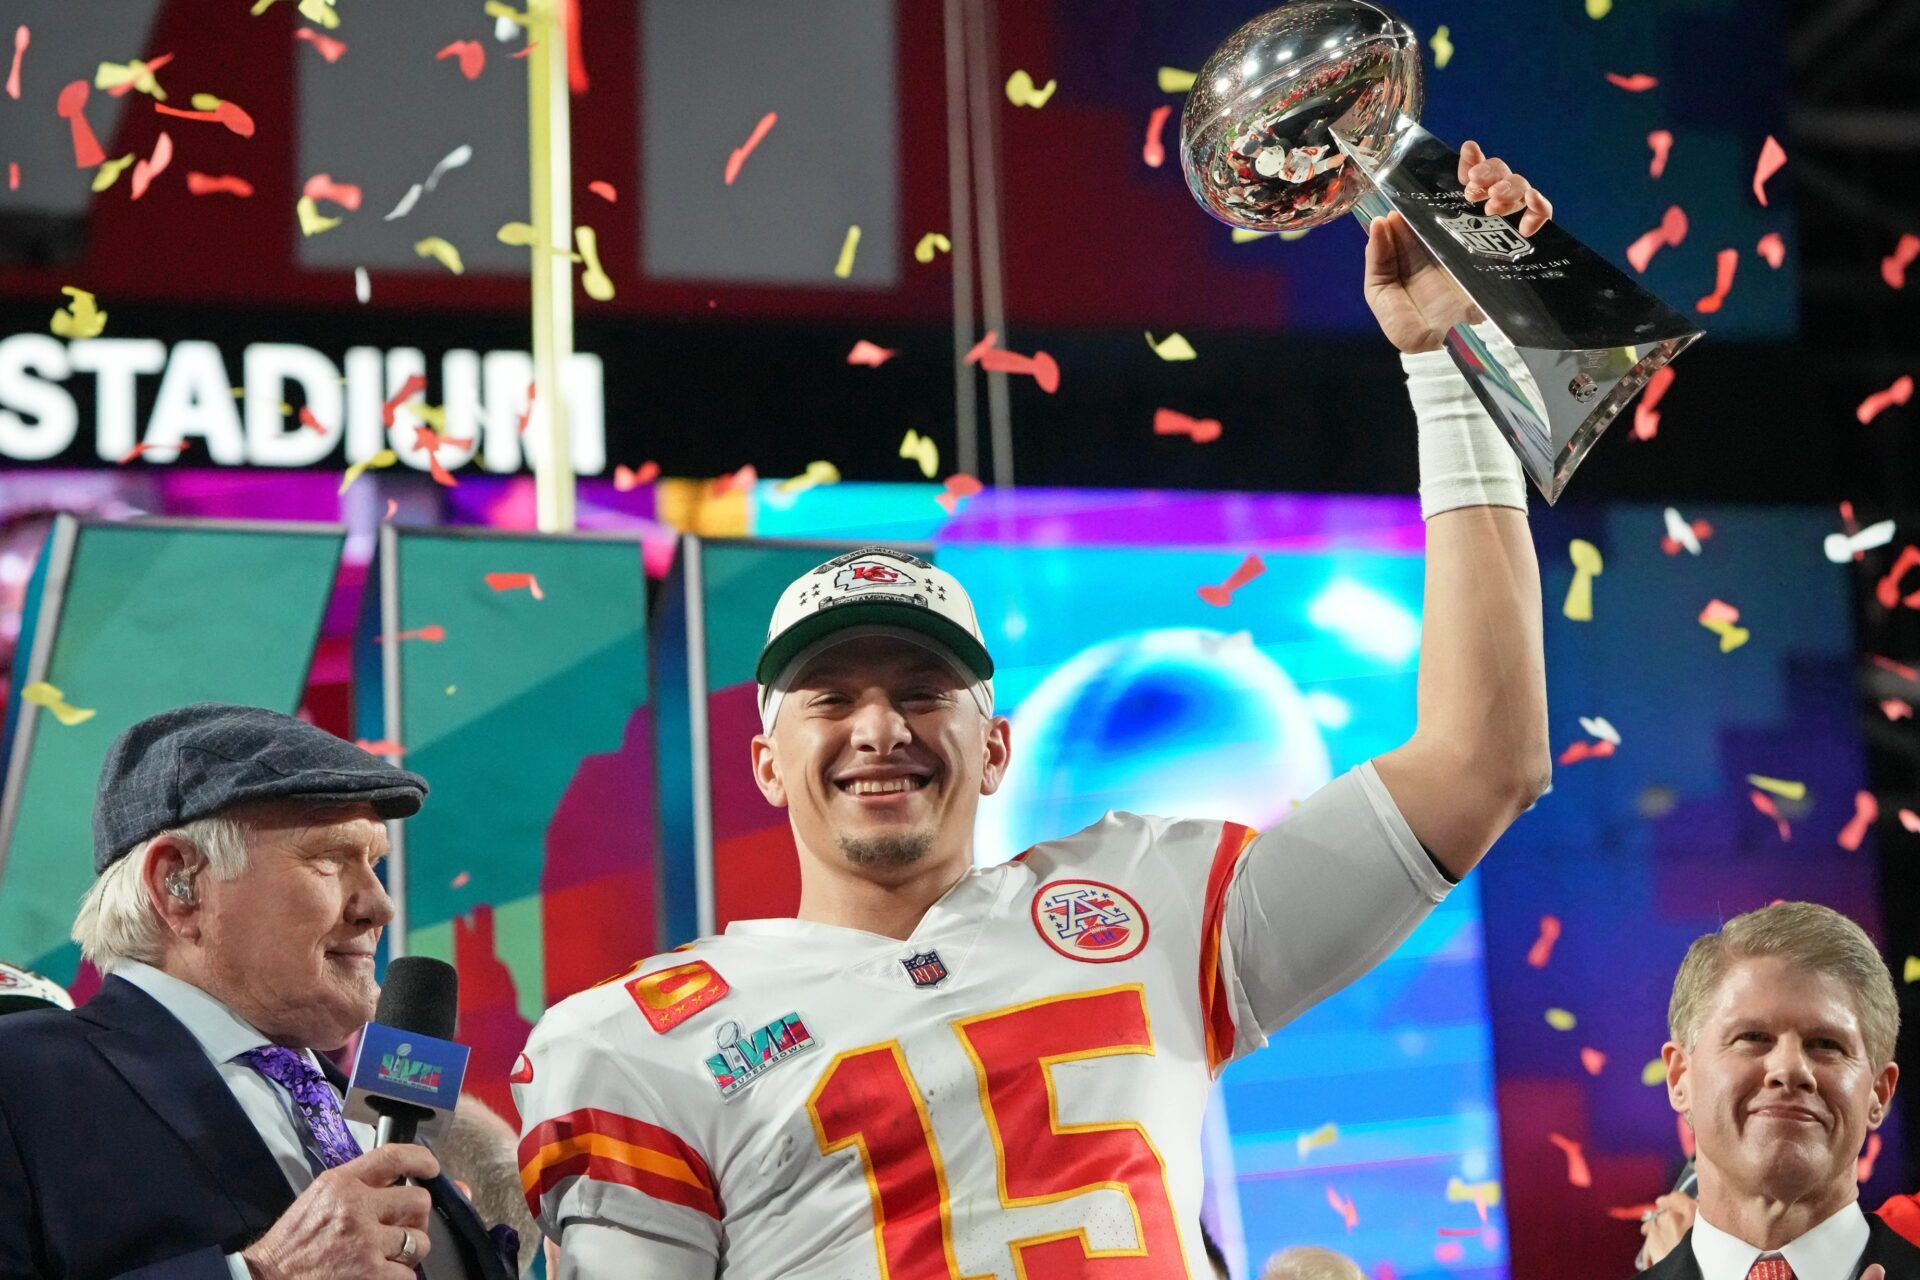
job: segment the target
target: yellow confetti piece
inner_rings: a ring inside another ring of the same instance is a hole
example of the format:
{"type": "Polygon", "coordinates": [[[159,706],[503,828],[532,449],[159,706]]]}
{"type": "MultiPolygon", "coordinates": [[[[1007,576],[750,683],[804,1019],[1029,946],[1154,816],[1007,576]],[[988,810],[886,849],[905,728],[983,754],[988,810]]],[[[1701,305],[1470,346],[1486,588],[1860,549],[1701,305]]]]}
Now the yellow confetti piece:
{"type": "Polygon", "coordinates": [[[48,709],[61,724],[70,727],[83,723],[96,715],[96,710],[71,707],[60,689],[44,681],[29,683],[21,691],[21,695],[27,702],[48,709]]]}
{"type": "Polygon", "coordinates": [[[1640,1077],[1642,1085],[1653,1086],[1664,1083],[1666,1076],[1665,1062],[1660,1058],[1655,1058],[1647,1063],[1643,1068],[1640,1077]]]}
{"type": "Polygon", "coordinates": [[[319,213],[315,200],[308,196],[302,196],[298,201],[296,207],[299,223],[303,236],[310,236],[321,233],[339,225],[343,218],[325,216],[319,213]]]}
{"type": "Polygon", "coordinates": [[[530,26],[527,12],[514,9],[500,0],[488,0],[483,9],[485,14],[496,19],[504,18],[524,28],[530,26]]]}
{"type": "Polygon", "coordinates": [[[523,222],[509,222],[499,228],[495,236],[499,242],[510,246],[525,247],[534,247],[536,232],[531,224],[523,222]]]}
{"type": "Polygon", "coordinates": [[[1496,1181],[1488,1181],[1469,1183],[1456,1176],[1449,1179],[1446,1195],[1448,1203],[1472,1203],[1490,1207],[1499,1205],[1501,1199],[1501,1185],[1496,1181]]]}
{"type": "Polygon", "coordinates": [[[1912,983],[1920,981],[1920,956],[1911,956],[1905,957],[1903,977],[1906,983],[1912,983]]]}
{"type": "Polygon", "coordinates": [[[837,484],[841,478],[839,471],[830,461],[816,461],[810,463],[803,474],[779,482],[776,486],[778,492],[792,494],[823,485],[837,484]]]}
{"type": "Polygon", "coordinates": [[[597,301],[610,301],[615,295],[615,286],[603,269],[597,254],[597,237],[593,228],[578,224],[575,228],[575,241],[585,268],[581,278],[582,287],[589,297],[597,301]]]}
{"type": "Polygon", "coordinates": [[[271,7],[278,0],[256,0],[256,2],[251,8],[249,13],[253,16],[259,16],[271,7]]]}
{"type": "Polygon", "coordinates": [[[446,423],[446,411],[444,406],[435,406],[423,403],[408,403],[401,408],[415,415],[422,423],[431,427],[437,432],[444,431],[446,423]]]}
{"type": "Polygon", "coordinates": [[[224,101],[216,95],[208,93],[196,93],[191,96],[191,105],[194,110],[201,111],[216,111],[224,101]]]}
{"type": "Polygon", "coordinates": [[[331,30],[338,28],[341,19],[333,6],[333,0],[299,0],[298,8],[301,15],[324,29],[331,30]]]}
{"type": "Polygon", "coordinates": [[[343,493],[370,468],[383,468],[395,465],[397,461],[397,454],[391,449],[383,449],[368,459],[351,465],[346,469],[338,493],[343,493]]]}
{"type": "Polygon", "coordinates": [[[939,462],[938,446],[929,438],[920,436],[914,429],[909,429],[899,448],[898,457],[916,460],[924,476],[930,480],[937,474],[939,462]]]}
{"type": "Polygon", "coordinates": [[[457,248],[440,236],[431,236],[415,243],[414,250],[418,256],[435,258],[454,274],[458,275],[463,273],[464,267],[457,248]]]}
{"type": "Polygon", "coordinates": [[[938,252],[951,252],[951,242],[947,236],[936,232],[929,232],[920,239],[914,250],[914,258],[921,263],[931,263],[938,252]]]}
{"type": "Polygon", "coordinates": [[[1157,81],[1159,90],[1164,93],[1186,93],[1191,89],[1198,73],[1165,66],[1158,68],[1157,81]]]}
{"type": "Polygon", "coordinates": [[[1188,340],[1177,331],[1157,343],[1149,331],[1145,336],[1150,348],[1164,361],[1173,362],[1197,359],[1197,353],[1188,340]]]}
{"type": "Polygon", "coordinates": [[[1582,539],[1573,539],[1569,545],[1569,554],[1575,570],[1562,610],[1566,618],[1577,621],[1591,621],[1593,617],[1593,602],[1592,579],[1603,572],[1603,562],[1600,551],[1591,543],[1582,539]]]}
{"type": "Polygon", "coordinates": [[[1037,109],[1045,106],[1057,88],[1057,82],[1051,79],[1043,86],[1037,88],[1031,75],[1025,69],[1016,69],[1006,81],[1005,92],[1008,99],[1014,106],[1029,106],[1037,109]]]}
{"type": "Polygon", "coordinates": [[[850,278],[861,233],[859,226],[855,225],[849,227],[838,261],[834,269],[835,276],[842,279],[850,278]]]}
{"type": "Polygon", "coordinates": [[[1431,38],[1430,43],[1434,56],[1434,64],[1437,70],[1446,67],[1455,50],[1450,40],[1450,31],[1448,25],[1440,25],[1431,38]]]}
{"type": "Polygon", "coordinates": [[[1577,1024],[1577,1020],[1571,1012],[1561,1008],[1549,1008],[1545,1014],[1545,1019],[1552,1028],[1559,1031],[1567,1031],[1573,1029],[1577,1024]]]}
{"type": "Polygon", "coordinates": [[[1335,1144],[1339,1137],[1339,1130],[1336,1124],[1330,1122],[1311,1132],[1298,1135],[1296,1139],[1297,1156],[1303,1160],[1309,1152],[1335,1144]]]}
{"type": "Polygon", "coordinates": [[[132,152],[123,157],[105,160],[95,172],[90,188],[95,192],[101,192],[110,188],[126,168],[134,162],[135,156],[132,152]]]}
{"type": "Polygon", "coordinates": [[[108,314],[97,308],[95,296],[86,290],[71,286],[63,286],[61,292],[73,299],[66,309],[56,310],[51,319],[51,331],[56,336],[72,339],[90,339],[96,337],[104,330],[108,314]]]}
{"type": "Polygon", "coordinates": [[[1591,19],[1598,20],[1604,18],[1612,9],[1612,0],[1586,0],[1585,6],[1587,14],[1591,19]]]}
{"type": "Polygon", "coordinates": [[[1744,645],[1750,638],[1750,631],[1729,621],[1709,619],[1703,619],[1700,624],[1720,637],[1720,652],[1726,653],[1744,645]]]}
{"type": "Polygon", "coordinates": [[[451,696],[455,694],[457,690],[457,685],[448,685],[444,691],[447,696],[451,696]]]}
{"type": "Polygon", "coordinates": [[[102,61],[96,68],[94,88],[108,90],[130,85],[134,91],[149,95],[158,101],[165,101],[167,96],[157,81],[153,69],[144,61],[136,59],[124,65],[102,61]]]}
{"type": "Polygon", "coordinates": [[[1754,787],[1793,801],[1804,800],[1808,789],[1804,782],[1775,779],[1760,775],[1747,775],[1747,782],[1754,787]]]}

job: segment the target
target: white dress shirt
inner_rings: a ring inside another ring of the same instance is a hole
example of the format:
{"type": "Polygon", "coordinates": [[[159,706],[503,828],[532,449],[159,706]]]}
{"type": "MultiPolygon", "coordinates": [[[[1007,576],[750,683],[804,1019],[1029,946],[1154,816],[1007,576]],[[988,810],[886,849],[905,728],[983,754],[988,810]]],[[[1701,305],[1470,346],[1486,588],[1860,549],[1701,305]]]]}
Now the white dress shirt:
{"type": "Polygon", "coordinates": [[[1755,1260],[1775,1252],[1785,1257],[1797,1280],[1850,1280],[1870,1238],[1869,1225],[1856,1200],[1778,1250],[1762,1250],[1712,1225],[1703,1213],[1696,1216],[1691,1243],[1703,1280],[1745,1280],[1755,1260]]]}
{"type": "MultiPolygon", "coordinates": [[[[247,1051],[272,1043],[227,1006],[199,988],[143,963],[131,963],[117,968],[114,973],[156,1000],[190,1032],[221,1076],[297,1195],[312,1183],[319,1167],[318,1158],[308,1154],[305,1129],[289,1093],[240,1059],[247,1051]]],[[[373,1127],[348,1120],[347,1127],[364,1151],[373,1149],[373,1127]]],[[[250,1273],[238,1254],[226,1255],[236,1280],[249,1280],[250,1273]]],[[[317,1071],[321,1065],[310,1049],[301,1051],[317,1071]]]]}

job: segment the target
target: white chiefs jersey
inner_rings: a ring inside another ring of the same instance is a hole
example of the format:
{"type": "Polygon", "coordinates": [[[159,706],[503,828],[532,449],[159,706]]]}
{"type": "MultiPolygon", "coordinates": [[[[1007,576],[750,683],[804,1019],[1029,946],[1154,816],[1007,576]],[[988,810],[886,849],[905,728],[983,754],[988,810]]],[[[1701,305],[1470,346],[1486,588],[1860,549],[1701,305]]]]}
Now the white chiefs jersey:
{"type": "Polygon", "coordinates": [[[1111,1280],[1209,1275],[1198,1231],[1203,1175],[1198,1137],[1213,1074],[1310,1004],[1359,976],[1397,945],[1444,894],[1448,883],[1414,839],[1370,764],[1332,782],[1264,837],[1230,823],[1117,814],[1003,865],[968,872],[903,940],[797,919],[745,921],[559,1003],[541,1020],[515,1073],[523,1183],[542,1227],[567,1256],[573,1235],[594,1258],[640,1263],[661,1247],[692,1266],[672,1274],[848,1280],[1111,1280]],[[628,1233],[635,1252],[607,1251],[608,1232],[628,1233]]]}

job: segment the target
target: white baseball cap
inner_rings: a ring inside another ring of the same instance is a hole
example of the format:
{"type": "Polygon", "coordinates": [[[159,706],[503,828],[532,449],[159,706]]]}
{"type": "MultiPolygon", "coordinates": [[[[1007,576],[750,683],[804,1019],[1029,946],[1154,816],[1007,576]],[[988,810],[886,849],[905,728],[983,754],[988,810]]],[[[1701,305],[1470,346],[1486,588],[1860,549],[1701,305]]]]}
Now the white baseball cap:
{"type": "Polygon", "coordinates": [[[891,631],[950,660],[975,689],[987,714],[991,714],[991,682],[994,671],[970,597],[954,576],[913,554],[881,546],[869,546],[826,561],[790,584],[777,601],[755,672],[764,724],[769,729],[785,676],[798,674],[790,670],[836,642],[891,631]]]}

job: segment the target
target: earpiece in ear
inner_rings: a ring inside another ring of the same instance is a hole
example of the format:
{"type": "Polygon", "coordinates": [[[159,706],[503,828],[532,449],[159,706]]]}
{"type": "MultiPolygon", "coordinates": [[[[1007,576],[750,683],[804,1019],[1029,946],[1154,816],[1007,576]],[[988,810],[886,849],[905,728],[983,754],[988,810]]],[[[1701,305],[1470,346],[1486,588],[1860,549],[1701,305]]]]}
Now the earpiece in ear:
{"type": "Polygon", "coordinates": [[[165,887],[172,896],[184,903],[191,904],[195,898],[190,878],[183,873],[177,871],[168,874],[164,880],[165,887]]]}

